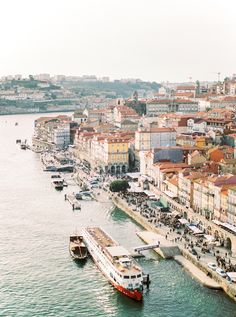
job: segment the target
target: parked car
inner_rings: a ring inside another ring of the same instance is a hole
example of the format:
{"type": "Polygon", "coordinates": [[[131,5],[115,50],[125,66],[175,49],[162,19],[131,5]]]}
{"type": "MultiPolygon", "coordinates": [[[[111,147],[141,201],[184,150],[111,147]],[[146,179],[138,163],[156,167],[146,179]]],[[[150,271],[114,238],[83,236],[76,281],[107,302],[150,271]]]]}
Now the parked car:
{"type": "Polygon", "coordinates": [[[90,184],[90,188],[92,189],[95,188],[99,188],[99,184],[97,183],[92,183],[94,184],[90,184]]]}
{"type": "Polygon", "coordinates": [[[226,272],[220,268],[217,268],[216,271],[221,277],[226,278],[227,276],[226,272]]]}
{"type": "Polygon", "coordinates": [[[194,255],[197,256],[198,255],[196,250],[193,248],[192,248],[190,252],[194,255]]]}
{"type": "Polygon", "coordinates": [[[208,262],[208,267],[214,271],[216,271],[217,267],[218,266],[214,263],[210,262],[209,264],[208,262]]]}

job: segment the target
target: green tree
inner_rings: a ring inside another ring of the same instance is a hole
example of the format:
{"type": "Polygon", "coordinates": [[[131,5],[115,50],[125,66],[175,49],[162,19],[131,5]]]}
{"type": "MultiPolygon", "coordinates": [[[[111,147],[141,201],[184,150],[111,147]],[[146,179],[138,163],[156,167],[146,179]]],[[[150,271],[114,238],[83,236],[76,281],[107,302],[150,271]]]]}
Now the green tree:
{"type": "Polygon", "coordinates": [[[129,187],[129,185],[127,181],[125,180],[116,180],[112,182],[111,182],[109,187],[111,192],[119,192],[126,191],[129,187]]]}

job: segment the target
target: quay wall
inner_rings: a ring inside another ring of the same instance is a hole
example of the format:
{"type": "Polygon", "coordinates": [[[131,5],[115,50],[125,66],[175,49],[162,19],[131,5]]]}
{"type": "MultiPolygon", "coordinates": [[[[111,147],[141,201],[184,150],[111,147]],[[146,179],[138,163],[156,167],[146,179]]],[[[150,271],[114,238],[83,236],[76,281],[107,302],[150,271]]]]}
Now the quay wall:
{"type": "Polygon", "coordinates": [[[111,194],[112,200],[115,205],[119,208],[125,212],[133,219],[144,228],[147,230],[150,230],[159,234],[161,234],[160,233],[157,228],[156,228],[153,226],[143,217],[137,212],[133,211],[124,200],[119,197],[115,194],[111,194]]]}
{"type": "Polygon", "coordinates": [[[214,271],[209,268],[208,267],[207,265],[201,262],[195,257],[186,250],[182,248],[181,249],[182,255],[187,259],[189,260],[197,267],[202,271],[207,274],[211,274],[212,278],[218,283],[225,292],[228,295],[233,299],[236,301],[236,289],[235,285],[231,284],[225,279],[221,277],[214,271]]]}
{"type": "MultiPolygon", "coordinates": [[[[206,265],[202,263],[198,260],[186,250],[181,247],[179,247],[180,250],[183,256],[190,261],[198,268],[202,271],[207,274],[210,273],[212,277],[221,287],[225,292],[229,296],[236,301],[236,287],[232,284],[231,284],[225,279],[221,277],[215,272],[209,269],[206,265]]],[[[138,223],[140,225],[147,230],[153,231],[154,232],[158,234],[161,234],[160,230],[154,226],[150,223],[137,212],[133,211],[124,200],[115,194],[111,194],[112,200],[115,205],[122,210],[138,223]]]]}

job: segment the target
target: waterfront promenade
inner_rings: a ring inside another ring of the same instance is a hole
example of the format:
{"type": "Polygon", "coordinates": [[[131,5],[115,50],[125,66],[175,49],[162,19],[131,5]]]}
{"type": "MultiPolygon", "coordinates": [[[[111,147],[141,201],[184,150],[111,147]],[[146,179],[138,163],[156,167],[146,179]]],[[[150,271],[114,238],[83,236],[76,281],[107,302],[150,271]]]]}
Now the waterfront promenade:
{"type": "MultiPolygon", "coordinates": [[[[164,258],[173,258],[180,264],[199,282],[205,286],[214,289],[224,289],[227,294],[232,298],[236,300],[236,285],[230,283],[213,272],[207,265],[210,262],[217,262],[213,254],[202,254],[198,257],[193,256],[188,248],[189,243],[195,243],[195,237],[191,235],[187,235],[189,242],[187,244],[185,239],[180,239],[180,235],[175,230],[171,230],[171,228],[160,223],[157,225],[151,223],[136,210],[133,210],[126,200],[121,198],[119,194],[108,192],[103,189],[105,188],[93,189],[96,200],[102,202],[109,202],[111,197],[114,204],[119,208],[125,212],[139,224],[149,232],[145,235],[157,234],[157,238],[160,242],[160,249],[156,249],[155,251],[164,258]]],[[[79,181],[86,182],[89,176],[80,169],[78,174],[79,176],[79,181]]],[[[152,239],[139,234],[140,238],[147,243],[153,243],[152,239]]],[[[107,181],[113,178],[107,177],[107,181]]],[[[235,259],[232,258],[233,264],[235,259]]]]}
{"type": "MultiPolygon", "coordinates": [[[[162,234],[167,240],[174,241],[181,251],[182,255],[184,259],[174,257],[177,255],[173,255],[173,257],[176,261],[182,265],[199,281],[204,285],[209,287],[218,289],[221,288],[233,299],[236,301],[236,285],[231,283],[217,274],[217,273],[211,270],[207,265],[206,259],[209,260],[210,256],[208,255],[204,260],[204,256],[198,257],[191,254],[189,249],[185,248],[184,241],[180,241],[179,236],[175,231],[171,231],[169,227],[164,226],[158,227],[151,223],[144,217],[138,212],[133,210],[125,200],[120,197],[116,194],[112,194],[112,198],[115,205],[124,211],[138,223],[147,230],[158,234],[162,234]],[[213,278],[212,284],[208,278],[209,275],[213,278]]],[[[215,262],[215,257],[211,255],[211,262],[215,262]]],[[[147,241],[148,244],[151,241],[147,241]]]]}

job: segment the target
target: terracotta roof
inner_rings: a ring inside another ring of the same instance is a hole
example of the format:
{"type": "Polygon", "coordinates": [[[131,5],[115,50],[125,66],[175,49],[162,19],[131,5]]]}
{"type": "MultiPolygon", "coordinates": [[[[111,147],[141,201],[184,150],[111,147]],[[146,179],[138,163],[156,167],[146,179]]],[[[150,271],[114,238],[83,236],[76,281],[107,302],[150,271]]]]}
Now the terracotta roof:
{"type": "Polygon", "coordinates": [[[181,86],[177,86],[177,90],[195,90],[195,86],[192,86],[185,85],[181,86]]]}
{"type": "Polygon", "coordinates": [[[143,130],[137,132],[141,133],[157,133],[172,132],[176,132],[174,128],[152,128],[148,130],[143,130]]]}
{"type": "Polygon", "coordinates": [[[169,182],[170,183],[175,186],[179,185],[178,184],[178,179],[175,177],[173,177],[168,180],[169,182]]]}
{"type": "Polygon", "coordinates": [[[194,97],[194,94],[191,92],[176,92],[174,95],[177,97],[190,97],[188,98],[194,97]]]}
{"type": "Polygon", "coordinates": [[[152,99],[148,101],[147,100],[147,104],[187,104],[185,103],[193,104],[197,104],[197,102],[195,101],[193,101],[189,99],[184,99],[179,98],[175,99],[152,99]]]}

